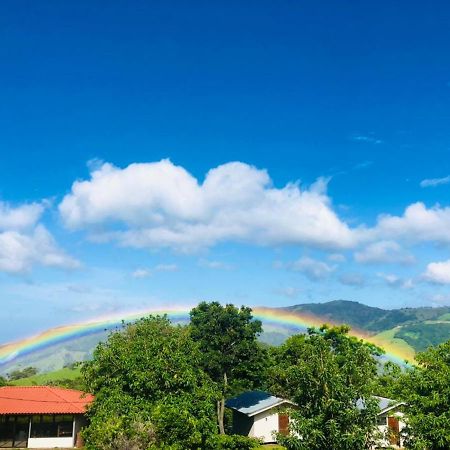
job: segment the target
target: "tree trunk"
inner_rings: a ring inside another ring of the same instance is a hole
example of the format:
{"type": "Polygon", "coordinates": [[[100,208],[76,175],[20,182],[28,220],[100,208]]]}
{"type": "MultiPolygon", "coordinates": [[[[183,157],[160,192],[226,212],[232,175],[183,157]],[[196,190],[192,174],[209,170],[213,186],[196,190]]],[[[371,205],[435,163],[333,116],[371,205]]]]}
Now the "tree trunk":
{"type": "Polygon", "coordinates": [[[227,376],[225,372],[223,375],[223,384],[222,397],[217,403],[217,412],[219,431],[220,434],[225,434],[224,422],[225,402],[225,397],[227,390],[227,376]]]}
{"type": "Polygon", "coordinates": [[[219,429],[219,433],[221,434],[225,434],[224,423],[224,409],[225,399],[222,397],[217,403],[218,423],[219,429]]]}

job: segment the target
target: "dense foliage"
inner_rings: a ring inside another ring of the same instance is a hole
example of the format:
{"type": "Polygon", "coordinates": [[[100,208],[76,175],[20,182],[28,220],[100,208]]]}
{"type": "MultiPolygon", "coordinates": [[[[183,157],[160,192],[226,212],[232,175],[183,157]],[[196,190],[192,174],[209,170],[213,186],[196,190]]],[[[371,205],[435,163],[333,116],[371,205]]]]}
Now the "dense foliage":
{"type": "Polygon", "coordinates": [[[377,406],[372,398],[373,382],[376,377],[377,367],[374,356],[380,354],[381,350],[348,335],[349,328],[344,326],[331,328],[324,326],[318,330],[310,329],[306,335],[297,335],[290,338],[275,354],[276,364],[272,374],[272,390],[302,406],[291,410],[290,436],[279,436],[279,441],[289,449],[310,450],[353,450],[370,448],[373,442],[373,434],[377,411],[377,406]]]}
{"type": "Polygon", "coordinates": [[[406,412],[408,419],[408,427],[406,431],[407,447],[412,449],[431,450],[446,450],[450,448],[450,341],[417,355],[418,366],[408,371],[400,380],[398,387],[400,393],[403,397],[407,404],[406,412]]]}
{"type": "Polygon", "coordinates": [[[200,367],[200,353],[197,345],[190,337],[188,327],[173,327],[166,317],[148,317],[125,327],[124,331],[112,334],[106,343],[99,344],[91,361],[84,365],[82,370],[88,390],[97,396],[90,413],[91,423],[85,431],[87,448],[100,450],[115,449],[117,441],[139,441],[144,448],[205,449],[208,438],[215,434],[214,405],[217,395],[212,383],[200,367]]]}
{"type": "Polygon", "coordinates": [[[253,319],[252,310],[247,307],[238,308],[230,304],[223,306],[217,302],[202,302],[190,312],[192,337],[199,345],[202,357],[201,362],[202,367],[215,383],[220,394],[217,405],[217,416],[220,433],[225,434],[224,418],[225,408],[225,399],[228,395],[247,389],[258,387],[264,374],[266,360],[264,348],[257,341],[257,337],[262,331],[262,325],[260,321],[253,319]]]}
{"type": "Polygon", "coordinates": [[[37,374],[38,370],[34,367],[29,366],[21,370],[20,369],[12,371],[12,372],[8,374],[8,379],[9,381],[13,381],[24,378],[30,377],[37,374]]]}

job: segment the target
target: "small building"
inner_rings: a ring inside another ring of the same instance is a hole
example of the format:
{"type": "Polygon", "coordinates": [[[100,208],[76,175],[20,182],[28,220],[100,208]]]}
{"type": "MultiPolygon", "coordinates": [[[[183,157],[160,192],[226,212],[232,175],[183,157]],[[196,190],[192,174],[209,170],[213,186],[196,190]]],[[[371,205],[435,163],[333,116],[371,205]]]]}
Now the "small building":
{"type": "Polygon", "coordinates": [[[277,397],[262,391],[249,391],[226,401],[226,406],[232,410],[233,414],[233,424],[232,422],[233,433],[261,439],[263,443],[272,443],[276,442],[276,433],[288,434],[289,420],[289,416],[283,411],[283,407],[295,405],[288,400],[277,397]]]}
{"type": "Polygon", "coordinates": [[[375,397],[378,401],[378,406],[380,411],[377,416],[377,426],[382,436],[378,441],[375,448],[403,448],[403,441],[402,432],[406,425],[404,421],[404,415],[403,408],[407,405],[403,402],[399,402],[388,398],[380,397],[375,397]]]}
{"type": "Polygon", "coordinates": [[[80,431],[85,422],[85,415],[87,407],[93,400],[93,396],[77,390],[46,386],[6,386],[0,388],[0,448],[69,448],[81,446],[80,431]]]}

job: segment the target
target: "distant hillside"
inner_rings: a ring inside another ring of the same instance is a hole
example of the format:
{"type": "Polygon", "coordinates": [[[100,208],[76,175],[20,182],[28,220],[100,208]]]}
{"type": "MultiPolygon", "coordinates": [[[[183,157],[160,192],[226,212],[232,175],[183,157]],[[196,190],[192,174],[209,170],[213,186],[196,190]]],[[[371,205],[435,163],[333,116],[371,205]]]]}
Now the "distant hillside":
{"type": "Polygon", "coordinates": [[[32,366],[38,369],[39,374],[56,371],[75,362],[86,360],[90,359],[93,351],[99,342],[103,341],[107,338],[108,332],[100,332],[92,335],[79,338],[36,351],[28,355],[22,356],[7,363],[0,366],[0,375],[5,375],[15,370],[20,370],[26,367],[32,366]]]}
{"type": "Polygon", "coordinates": [[[336,300],[324,303],[311,303],[292,306],[283,309],[296,312],[306,312],[321,317],[326,318],[331,321],[341,323],[345,323],[353,327],[372,332],[378,332],[409,323],[442,320],[442,317],[448,314],[450,319],[450,307],[430,308],[432,307],[410,308],[406,308],[389,310],[368,306],[355,301],[336,300]]]}
{"type": "Polygon", "coordinates": [[[76,368],[73,369],[69,368],[64,368],[57,371],[39,374],[30,377],[22,378],[9,383],[16,386],[23,386],[44,385],[48,384],[52,382],[63,380],[73,380],[81,375],[80,369],[76,368]]]}
{"type": "Polygon", "coordinates": [[[392,338],[403,341],[417,351],[422,351],[431,345],[436,345],[450,339],[450,307],[430,308],[432,307],[407,308],[388,310],[369,306],[354,301],[336,300],[324,303],[312,303],[296,305],[282,309],[295,312],[312,314],[324,322],[344,323],[373,335],[385,333],[391,331],[392,338]]]}

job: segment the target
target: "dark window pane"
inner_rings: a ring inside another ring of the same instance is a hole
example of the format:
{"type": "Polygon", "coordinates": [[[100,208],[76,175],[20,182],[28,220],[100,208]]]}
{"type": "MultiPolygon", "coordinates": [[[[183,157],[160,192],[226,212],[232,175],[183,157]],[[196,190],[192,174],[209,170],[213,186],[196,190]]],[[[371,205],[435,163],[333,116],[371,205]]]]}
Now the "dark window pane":
{"type": "Polygon", "coordinates": [[[42,416],[33,416],[31,428],[31,437],[34,438],[53,437],[57,437],[57,425],[54,421],[54,416],[48,415],[44,415],[42,416]]]}

